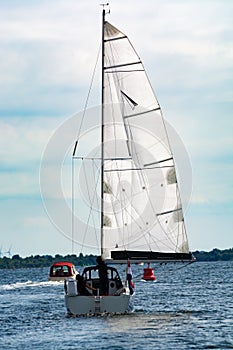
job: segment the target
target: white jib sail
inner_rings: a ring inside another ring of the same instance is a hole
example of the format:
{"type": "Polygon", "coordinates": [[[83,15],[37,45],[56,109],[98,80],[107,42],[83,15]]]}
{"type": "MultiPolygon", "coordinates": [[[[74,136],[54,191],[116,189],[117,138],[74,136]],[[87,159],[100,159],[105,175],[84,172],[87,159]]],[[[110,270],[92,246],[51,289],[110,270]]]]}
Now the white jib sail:
{"type": "Polygon", "coordinates": [[[105,55],[104,60],[104,199],[104,213],[103,246],[105,258],[110,258],[110,252],[115,250],[145,251],[175,253],[188,253],[189,251],[174,163],[163,118],[159,104],[155,97],[141,61],[127,37],[109,23],[105,21],[104,32],[105,55]]]}

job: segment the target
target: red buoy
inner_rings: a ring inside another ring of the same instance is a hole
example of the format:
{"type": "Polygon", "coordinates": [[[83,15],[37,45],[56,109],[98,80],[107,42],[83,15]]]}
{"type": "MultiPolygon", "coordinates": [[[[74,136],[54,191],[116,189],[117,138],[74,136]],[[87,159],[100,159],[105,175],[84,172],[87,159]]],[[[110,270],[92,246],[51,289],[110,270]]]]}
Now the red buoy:
{"type": "Polygon", "coordinates": [[[148,263],[148,267],[144,269],[144,273],[142,279],[146,281],[154,281],[156,280],[156,276],[154,274],[154,270],[150,267],[150,263],[148,263]]]}

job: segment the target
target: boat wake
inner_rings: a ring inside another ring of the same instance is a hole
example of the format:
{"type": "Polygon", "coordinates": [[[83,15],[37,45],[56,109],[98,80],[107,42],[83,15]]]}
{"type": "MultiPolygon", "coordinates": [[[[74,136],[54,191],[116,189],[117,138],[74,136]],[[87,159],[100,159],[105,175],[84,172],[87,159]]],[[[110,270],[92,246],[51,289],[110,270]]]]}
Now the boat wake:
{"type": "Polygon", "coordinates": [[[60,282],[46,281],[33,281],[29,280],[25,282],[20,282],[9,284],[7,284],[0,286],[0,290],[11,290],[27,288],[34,287],[45,287],[53,285],[60,285],[60,282]]]}

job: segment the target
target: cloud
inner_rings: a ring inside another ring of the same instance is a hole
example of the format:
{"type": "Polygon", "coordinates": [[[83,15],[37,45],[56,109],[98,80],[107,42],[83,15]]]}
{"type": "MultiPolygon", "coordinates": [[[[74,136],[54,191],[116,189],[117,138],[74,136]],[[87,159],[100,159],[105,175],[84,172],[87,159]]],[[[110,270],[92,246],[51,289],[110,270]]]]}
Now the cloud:
{"type": "Polygon", "coordinates": [[[50,3],[43,2],[27,6],[29,2],[22,2],[21,6],[11,7],[5,5],[3,10],[5,15],[1,25],[0,37],[1,43],[0,52],[2,59],[0,66],[1,80],[0,84],[1,100],[1,110],[10,112],[15,114],[20,110],[32,115],[37,111],[37,114],[46,113],[73,113],[83,106],[84,97],[88,88],[99,45],[101,39],[84,40],[83,28],[85,28],[85,35],[91,38],[91,28],[84,24],[84,17],[80,16],[78,22],[74,12],[78,14],[85,9],[84,2],[72,2],[73,8],[72,12],[69,4],[59,1],[50,3]],[[80,92],[81,87],[86,88],[80,92]]]}
{"type": "MultiPolygon", "coordinates": [[[[220,1],[206,0],[188,1],[184,0],[147,2],[129,0],[127,2],[111,0],[111,15],[106,18],[128,36],[139,53],[161,104],[166,119],[174,126],[184,143],[190,156],[193,169],[193,194],[188,216],[193,228],[197,226],[192,216],[200,209],[199,214],[206,208],[214,213],[227,211],[232,202],[232,151],[233,147],[232,128],[232,98],[233,47],[232,40],[233,28],[232,23],[233,3],[226,0],[220,1]]],[[[20,198],[19,202],[13,202],[18,216],[15,220],[17,228],[33,225],[43,215],[35,204],[31,204],[32,213],[27,213],[29,198],[22,203],[22,197],[28,198],[39,195],[39,166],[43,151],[53,133],[62,121],[83,108],[88,90],[100,42],[101,24],[101,11],[98,0],[89,2],[85,1],[43,0],[39,1],[23,0],[19,2],[13,0],[9,2],[1,0],[0,47],[1,62],[0,67],[0,164],[1,197],[5,199],[20,198]],[[25,206],[22,222],[19,211],[19,203],[25,206]]],[[[63,195],[69,199],[69,164],[64,164],[63,175],[63,195]]],[[[100,78],[98,71],[90,101],[91,105],[98,105],[100,100],[98,90],[100,78]]],[[[212,221],[210,213],[204,224],[208,226],[208,220],[212,221]]],[[[219,229],[217,225],[213,225],[212,231],[219,229]]],[[[52,177],[48,179],[50,185],[54,182],[52,177]]],[[[230,220],[222,220],[227,226],[230,220]]],[[[203,228],[198,226],[198,230],[203,233],[203,228]]],[[[11,211],[11,205],[6,207],[11,211]]],[[[12,230],[16,228],[10,225],[12,230]]]]}
{"type": "Polygon", "coordinates": [[[39,196],[39,169],[42,152],[48,140],[52,133],[53,129],[59,121],[59,117],[56,120],[47,118],[34,118],[34,119],[22,117],[12,118],[0,119],[0,180],[1,184],[0,195],[2,198],[22,196],[39,196]]]}
{"type": "Polygon", "coordinates": [[[59,117],[55,120],[53,119],[42,117],[32,119],[23,117],[10,118],[0,119],[0,144],[1,164],[13,166],[20,165],[21,168],[25,164],[27,168],[31,166],[30,162],[40,160],[41,156],[41,152],[48,139],[52,132],[54,126],[59,122],[59,117]]]}
{"type": "Polygon", "coordinates": [[[46,217],[44,216],[35,216],[33,217],[26,217],[24,220],[24,226],[27,228],[39,229],[44,228],[48,229],[48,221],[46,217]]]}

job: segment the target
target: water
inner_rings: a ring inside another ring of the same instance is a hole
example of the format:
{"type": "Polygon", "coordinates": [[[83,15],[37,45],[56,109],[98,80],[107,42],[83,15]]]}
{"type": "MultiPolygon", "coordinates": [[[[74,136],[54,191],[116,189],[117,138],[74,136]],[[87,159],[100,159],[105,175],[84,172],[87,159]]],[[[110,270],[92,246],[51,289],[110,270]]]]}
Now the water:
{"type": "MultiPolygon", "coordinates": [[[[109,349],[113,350],[134,349],[161,349],[165,350],[174,349],[233,349],[233,288],[232,273],[233,262],[213,262],[209,263],[199,262],[180,269],[180,265],[156,266],[155,271],[158,280],[156,283],[150,282],[144,282],[136,277],[136,294],[134,300],[135,311],[128,315],[114,316],[68,318],[64,307],[63,284],[47,281],[49,268],[5,270],[0,270],[0,301],[1,305],[0,320],[0,349],[44,349],[48,350],[67,349],[109,349]]],[[[142,266],[133,267],[134,276],[142,276],[143,270],[142,266]]]]}

